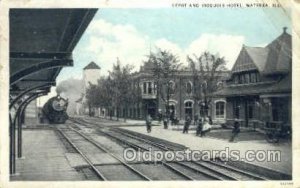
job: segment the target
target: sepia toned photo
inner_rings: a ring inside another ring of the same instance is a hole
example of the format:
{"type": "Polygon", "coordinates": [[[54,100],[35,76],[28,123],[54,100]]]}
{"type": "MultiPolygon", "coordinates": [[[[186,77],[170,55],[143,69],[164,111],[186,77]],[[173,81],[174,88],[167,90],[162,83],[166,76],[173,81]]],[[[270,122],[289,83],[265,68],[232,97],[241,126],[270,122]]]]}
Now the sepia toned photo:
{"type": "Polygon", "coordinates": [[[233,1],[199,2],[169,2],[161,7],[110,7],[108,0],[105,7],[54,7],[50,6],[34,7],[10,6],[1,19],[6,25],[1,26],[1,52],[7,48],[7,65],[2,52],[1,71],[1,108],[8,109],[1,112],[1,116],[6,118],[7,129],[1,130],[1,159],[1,174],[7,178],[4,188],[15,183],[38,182],[61,182],[82,183],[88,187],[89,183],[100,186],[102,181],[115,182],[143,182],[154,181],[171,183],[196,181],[200,184],[207,182],[217,184],[224,182],[271,182],[277,181],[277,185],[292,187],[297,174],[293,173],[296,147],[294,130],[296,113],[293,109],[295,97],[292,82],[296,88],[295,71],[295,38],[299,37],[294,25],[293,9],[280,1],[269,1],[239,2],[233,1]],[[2,41],[5,32],[9,37],[2,41]]]}

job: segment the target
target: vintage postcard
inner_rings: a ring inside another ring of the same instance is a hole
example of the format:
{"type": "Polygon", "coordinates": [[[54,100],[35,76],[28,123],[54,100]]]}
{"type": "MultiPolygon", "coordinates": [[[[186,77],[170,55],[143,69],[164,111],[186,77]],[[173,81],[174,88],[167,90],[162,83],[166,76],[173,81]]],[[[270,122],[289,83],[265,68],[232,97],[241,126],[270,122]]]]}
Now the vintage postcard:
{"type": "Polygon", "coordinates": [[[0,188],[19,187],[139,187],[143,186],[168,187],[253,187],[300,187],[299,176],[299,91],[297,82],[299,75],[300,0],[250,0],[246,1],[230,0],[207,1],[191,0],[148,1],[144,0],[118,1],[46,1],[24,0],[16,1],[0,0],[0,121],[0,172],[0,188]]]}

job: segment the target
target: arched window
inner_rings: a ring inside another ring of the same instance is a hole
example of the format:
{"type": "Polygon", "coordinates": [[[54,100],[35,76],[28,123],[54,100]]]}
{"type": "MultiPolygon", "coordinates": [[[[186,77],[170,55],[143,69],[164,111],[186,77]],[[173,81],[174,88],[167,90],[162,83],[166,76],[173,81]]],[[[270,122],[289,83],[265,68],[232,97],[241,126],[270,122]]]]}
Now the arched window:
{"type": "Polygon", "coordinates": [[[191,94],[192,92],[192,83],[191,82],[187,82],[186,85],[186,92],[187,94],[191,94]]]}
{"type": "Polygon", "coordinates": [[[185,104],[185,114],[186,118],[188,116],[191,118],[193,118],[193,102],[191,101],[186,101],[185,104]]]}
{"type": "Polygon", "coordinates": [[[216,117],[217,118],[225,118],[225,102],[223,101],[219,101],[217,102],[216,103],[216,115],[215,113],[216,117]]]}
{"type": "Polygon", "coordinates": [[[168,85],[169,89],[169,93],[172,94],[176,93],[175,92],[175,82],[174,81],[170,81],[168,85]]]}

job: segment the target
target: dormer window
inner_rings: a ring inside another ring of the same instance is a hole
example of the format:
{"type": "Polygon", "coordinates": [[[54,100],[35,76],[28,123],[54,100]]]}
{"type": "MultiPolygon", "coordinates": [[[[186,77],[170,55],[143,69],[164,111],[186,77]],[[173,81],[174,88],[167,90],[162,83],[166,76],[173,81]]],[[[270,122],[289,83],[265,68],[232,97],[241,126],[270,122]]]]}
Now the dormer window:
{"type": "Polygon", "coordinates": [[[244,72],[242,73],[238,73],[233,76],[234,85],[235,84],[246,84],[260,82],[260,76],[258,72],[244,72]]]}

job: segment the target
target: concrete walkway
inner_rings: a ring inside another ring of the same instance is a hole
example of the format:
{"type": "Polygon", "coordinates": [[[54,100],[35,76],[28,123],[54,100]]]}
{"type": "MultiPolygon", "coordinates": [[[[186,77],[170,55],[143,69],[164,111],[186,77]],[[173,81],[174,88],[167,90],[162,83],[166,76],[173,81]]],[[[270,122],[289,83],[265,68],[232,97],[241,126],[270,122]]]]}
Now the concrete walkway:
{"type": "Polygon", "coordinates": [[[45,181],[76,180],[85,180],[84,176],[76,171],[74,168],[72,168],[67,158],[65,149],[62,143],[59,139],[56,134],[53,130],[45,130],[41,129],[31,130],[23,129],[23,159],[17,159],[16,170],[17,174],[12,176],[11,175],[11,180],[30,181],[45,181]]]}
{"type": "Polygon", "coordinates": [[[167,140],[173,142],[177,143],[182,144],[188,147],[192,150],[201,150],[199,151],[208,150],[216,150],[220,151],[225,150],[227,146],[229,151],[233,151],[234,150],[239,152],[241,158],[245,158],[245,153],[250,150],[256,151],[280,151],[281,157],[280,161],[275,162],[269,161],[260,161],[256,160],[252,161],[244,161],[246,162],[258,165],[274,170],[289,174],[292,174],[292,150],[291,143],[289,142],[274,144],[269,143],[265,140],[256,140],[237,142],[231,143],[226,140],[222,139],[217,139],[209,137],[199,137],[195,136],[195,131],[190,131],[189,134],[184,134],[180,131],[175,131],[170,129],[163,129],[163,126],[157,126],[153,127],[151,133],[147,133],[145,127],[137,126],[135,127],[123,127],[126,129],[151,136],[167,140]]]}

